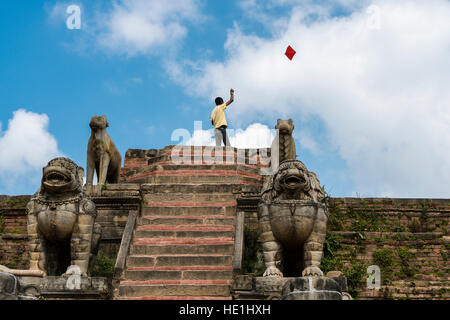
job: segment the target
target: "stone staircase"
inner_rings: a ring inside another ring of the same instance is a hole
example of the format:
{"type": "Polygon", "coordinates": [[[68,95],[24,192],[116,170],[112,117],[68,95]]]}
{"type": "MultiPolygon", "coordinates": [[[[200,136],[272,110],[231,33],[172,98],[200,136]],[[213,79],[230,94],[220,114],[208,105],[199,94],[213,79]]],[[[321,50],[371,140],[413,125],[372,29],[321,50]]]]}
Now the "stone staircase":
{"type": "Polygon", "coordinates": [[[232,279],[232,271],[236,216],[236,196],[234,192],[243,185],[261,185],[262,181],[257,166],[232,164],[210,165],[177,165],[169,163],[167,157],[164,162],[138,167],[128,167],[127,182],[140,183],[143,202],[141,210],[134,232],[133,239],[118,292],[118,299],[144,300],[231,300],[230,290],[232,279]]]}

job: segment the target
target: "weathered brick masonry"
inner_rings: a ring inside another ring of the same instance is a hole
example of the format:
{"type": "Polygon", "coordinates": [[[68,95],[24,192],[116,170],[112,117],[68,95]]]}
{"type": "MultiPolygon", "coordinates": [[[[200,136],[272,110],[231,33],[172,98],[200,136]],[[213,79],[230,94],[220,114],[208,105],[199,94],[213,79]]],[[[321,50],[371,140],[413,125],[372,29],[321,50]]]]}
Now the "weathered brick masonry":
{"type": "MultiPolygon", "coordinates": [[[[341,270],[347,276],[352,296],[359,299],[450,299],[450,268],[448,264],[450,253],[450,236],[449,232],[450,199],[400,199],[378,198],[329,198],[330,219],[328,223],[327,240],[325,247],[325,256],[322,261],[322,271],[341,270]],[[369,265],[378,265],[381,269],[381,290],[368,290],[366,285],[367,269],[369,265]]],[[[262,249],[255,242],[258,232],[257,214],[254,209],[246,211],[246,248],[251,248],[245,252],[244,263],[246,271],[262,275],[262,256],[254,254],[262,249]]]]}
{"type": "Polygon", "coordinates": [[[0,196],[0,264],[5,265],[11,268],[25,269],[29,267],[27,227],[27,222],[26,218],[25,207],[31,196],[0,196]]]}
{"type": "Polygon", "coordinates": [[[173,146],[160,150],[129,150],[126,155],[122,176],[123,182],[140,184],[142,201],[141,216],[138,220],[126,265],[117,294],[117,299],[142,299],[149,300],[172,299],[221,300],[231,299],[232,269],[236,216],[236,196],[243,185],[261,188],[263,180],[259,172],[258,149],[244,152],[232,148],[223,153],[218,162],[210,164],[204,156],[207,151],[204,147],[187,148],[179,154],[183,161],[177,162],[172,156],[173,146]]]}
{"type": "Polygon", "coordinates": [[[330,202],[330,218],[328,226],[329,234],[329,244],[334,250],[333,254],[328,253],[324,263],[329,269],[347,270],[361,299],[385,298],[430,299],[450,299],[450,268],[448,264],[448,260],[450,253],[450,236],[449,232],[450,208],[450,199],[389,199],[385,198],[375,199],[333,198],[330,202]],[[378,265],[381,269],[382,288],[378,290],[367,290],[365,283],[365,271],[368,265],[378,265]]]}
{"type": "MultiPolygon", "coordinates": [[[[265,177],[258,176],[257,168],[263,166],[255,156],[258,152],[254,150],[245,152],[246,164],[230,164],[212,165],[199,161],[198,150],[192,149],[190,155],[191,164],[175,164],[171,162],[172,145],[161,150],[128,150],[122,172],[122,185],[108,185],[100,198],[94,199],[98,208],[98,221],[103,227],[102,250],[112,257],[116,255],[128,214],[132,210],[140,209],[140,215],[128,261],[127,278],[121,283],[124,296],[134,297],[138,295],[157,300],[166,294],[176,298],[197,294],[206,298],[211,295],[230,297],[223,286],[229,286],[231,269],[229,260],[232,252],[235,215],[237,210],[245,211],[245,222],[247,235],[257,235],[258,227],[254,203],[246,207],[246,202],[238,199],[242,195],[233,191],[235,187],[244,186],[254,199],[265,177]],[[190,252],[197,256],[198,264],[186,265],[183,256],[190,252]],[[212,245],[216,251],[208,261],[201,260],[201,256],[207,253],[212,245]],[[173,292],[160,292],[155,288],[162,285],[173,292]],[[138,293],[144,286],[149,288],[146,292],[138,293]],[[141,259],[153,259],[150,264],[141,259]],[[200,274],[208,277],[198,278],[200,274]],[[158,276],[169,276],[164,279],[158,276]]],[[[322,266],[323,270],[342,270],[347,277],[353,296],[362,299],[381,299],[398,298],[421,299],[450,299],[450,271],[448,263],[450,244],[449,226],[450,199],[397,199],[329,198],[330,214],[326,247],[322,266]],[[382,288],[378,290],[367,290],[365,283],[367,266],[375,264],[382,268],[382,288]]],[[[12,197],[0,196],[0,263],[13,268],[28,268],[25,206],[30,196],[12,197]]],[[[260,261],[249,260],[244,257],[247,272],[261,272],[257,265],[260,261]]],[[[238,152],[235,148],[231,153],[235,160],[238,152]]]]}
{"type": "MultiPolygon", "coordinates": [[[[96,221],[102,226],[102,237],[99,250],[106,256],[115,259],[119,248],[127,218],[130,210],[138,210],[140,205],[139,186],[130,185],[126,186],[116,185],[111,185],[103,192],[103,196],[93,199],[97,207],[97,217],[96,221]]],[[[26,205],[32,196],[0,196],[0,264],[15,269],[27,269],[29,266],[28,243],[27,226],[26,205]]]]}

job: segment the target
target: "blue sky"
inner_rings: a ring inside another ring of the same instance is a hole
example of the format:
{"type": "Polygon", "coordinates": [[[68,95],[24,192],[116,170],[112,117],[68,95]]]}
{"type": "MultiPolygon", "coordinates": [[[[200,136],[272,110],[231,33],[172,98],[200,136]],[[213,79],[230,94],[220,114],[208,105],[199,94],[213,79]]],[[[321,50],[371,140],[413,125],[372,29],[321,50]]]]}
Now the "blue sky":
{"type": "MultiPolygon", "coordinates": [[[[227,98],[230,86],[236,89],[236,102],[229,108],[229,127],[244,130],[257,123],[272,129],[278,118],[294,118],[298,157],[317,175],[331,196],[408,196],[444,197],[443,186],[450,182],[446,154],[439,148],[448,145],[449,96],[443,89],[449,76],[438,71],[448,70],[449,51],[442,50],[443,41],[448,41],[448,30],[434,31],[432,20],[441,21],[443,28],[448,23],[449,1],[432,0],[425,10],[419,1],[275,1],[198,1],[194,0],[154,1],[133,0],[107,1],[20,1],[4,0],[0,12],[0,148],[0,194],[33,194],[39,187],[40,168],[54,156],[64,154],[85,168],[86,148],[90,132],[88,124],[92,115],[106,115],[110,124],[108,131],[122,155],[130,148],[146,149],[163,147],[172,143],[170,134],[179,127],[192,131],[194,121],[201,120],[207,130],[214,96],[220,95],[227,98]],[[37,154],[25,143],[20,145],[8,123],[25,130],[30,137],[43,137],[30,143],[44,146],[47,151],[37,154]],[[81,7],[81,30],[70,30],[66,26],[66,9],[71,3],[81,7]],[[417,15],[421,16],[422,23],[416,44],[409,40],[410,27],[415,28],[417,15]],[[287,44],[299,51],[291,63],[284,55],[287,44]],[[421,63],[412,76],[425,79],[423,83],[412,82],[409,71],[417,63],[421,63]],[[431,104],[441,116],[423,118],[431,104]],[[425,42],[429,51],[405,54],[419,47],[425,42]],[[443,131],[439,139],[429,132],[436,125],[443,131]],[[27,121],[35,121],[39,132],[33,132],[27,121]],[[436,154],[430,161],[424,154],[436,154]]],[[[242,143],[254,139],[249,132],[242,143]]]]}

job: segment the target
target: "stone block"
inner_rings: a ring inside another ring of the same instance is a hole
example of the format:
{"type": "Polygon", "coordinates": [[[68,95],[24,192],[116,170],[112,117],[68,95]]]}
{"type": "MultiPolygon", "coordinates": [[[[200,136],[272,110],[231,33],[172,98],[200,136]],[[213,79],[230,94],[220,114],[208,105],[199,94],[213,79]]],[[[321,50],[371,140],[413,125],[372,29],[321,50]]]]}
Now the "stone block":
{"type": "Polygon", "coordinates": [[[24,277],[19,277],[20,287],[23,288],[31,287],[35,288],[36,294],[51,298],[59,299],[64,298],[74,299],[86,297],[93,298],[106,298],[109,294],[110,284],[106,278],[98,277],[82,277],[76,278],[76,276],[68,277],[56,277],[52,276],[40,278],[38,277],[22,276],[24,277]]]}
{"type": "MultiPolygon", "coordinates": [[[[342,276],[333,278],[323,277],[301,277],[288,280],[284,285],[281,292],[281,299],[284,300],[343,300],[343,294],[347,289],[347,282],[345,277],[342,276]]],[[[346,294],[345,299],[349,298],[346,294]]]]}
{"type": "Polygon", "coordinates": [[[342,294],[336,291],[329,291],[325,292],[321,291],[294,291],[289,293],[281,298],[283,300],[343,300],[342,295],[342,294]]]}
{"type": "Polygon", "coordinates": [[[292,279],[293,278],[271,277],[257,277],[255,280],[255,291],[267,293],[273,293],[271,292],[281,293],[282,289],[286,282],[292,279]]]}
{"type": "Polygon", "coordinates": [[[236,275],[233,280],[233,284],[232,289],[235,290],[252,290],[253,286],[253,276],[249,275],[236,275]]]}

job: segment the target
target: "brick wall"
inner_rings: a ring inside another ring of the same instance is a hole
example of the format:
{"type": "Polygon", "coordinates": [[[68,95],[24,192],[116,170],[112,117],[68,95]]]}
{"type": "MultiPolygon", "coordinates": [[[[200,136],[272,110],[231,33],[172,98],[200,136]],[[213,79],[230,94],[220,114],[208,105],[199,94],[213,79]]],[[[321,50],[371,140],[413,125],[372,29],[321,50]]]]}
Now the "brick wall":
{"type": "MultiPolygon", "coordinates": [[[[139,192],[139,186],[133,185],[108,185],[104,191],[102,197],[96,197],[92,199],[96,203],[97,209],[97,215],[96,222],[102,226],[102,237],[99,250],[105,255],[111,258],[115,259],[117,255],[128,216],[130,210],[139,210],[140,203],[139,192]]],[[[30,200],[31,196],[0,196],[0,264],[15,269],[27,269],[29,265],[28,245],[26,207],[27,202],[30,200]]]]}
{"type": "MultiPolygon", "coordinates": [[[[329,202],[330,217],[328,222],[327,241],[324,250],[325,256],[322,260],[322,269],[325,273],[332,270],[342,271],[347,276],[352,295],[358,299],[450,299],[450,268],[448,264],[450,253],[450,199],[389,199],[331,198],[329,202]],[[368,289],[366,284],[367,276],[367,268],[373,264],[381,268],[381,289],[368,289]]],[[[264,269],[260,245],[255,245],[254,241],[259,231],[257,213],[250,210],[245,213],[246,237],[246,248],[250,248],[244,258],[244,265],[251,264],[249,273],[261,275],[264,269]]]]}
{"type": "Polygon", "coordinates": [[[393,299],[450,299],[450,269],[448,263],[448,258],[450,254],[450,236],[449,232],[450,208],[450,199],[371,199],[335,198],[330,201],[330,216],[328,226],[328,243],[332,248],[333,253],[327,252],[327,258],[323,263],[324,267],[332,269],[345,271],[354,283],[355,295],[362,299],[393,299]],[[382,286],[380,290],[368,290],[366,284],[366,270],[369,265],[378,265],[381,269],[381,276],[382,286]]]}
{"type": "Polygon", "coordinates": [[[155,149],[146,150],[136,149],[130,149],[125,153],[124,166],[121,170],[121,182],[146,183],[150,182],[139,178],[154,174],[155,172],[165,168],[161,167],[167,165],[172,166],[180,164],[189,165],[233,165],[237,164],[242,168],[248,167],[251,168],[260,168],[269,166],[267,162],[270,157],[270,148],[256,149],[252,149],[222,148],[219,150],[222,160],[218,157],[218,163],[210,163],[217,160],[211,160],[208,156],[215,158],[215,151],[208,147],[195,146],[197,147],[185,146],[180,150],[174,150],[175,146],[171,145],[159,150],[155,149]],[[174,152],[178,159],[172,159],[172,152],[174,152]]]}
{"type": "MultiPolygon", "coordinates": [[[[450,245],[449,225],[450,215],[450,199],[387,199],[331,198],[329,208],[330,214],[327,239],[326,254],[322,264],[324,270],[341,270],[346,274],[355,297],[362,299],[404,298],[415,299],[450,299],[450,270],[448,264],[450,245]],[[367,265],[379,265],[382,270],[382,286],[380,290],[368,290],[365,285],[367,265]]],[[[25,207],[30,196],[11,197],[7,196],[0,196],[0,264],[15,268],[28,268],[28,254],[25,207]]],[[[104,192],[104,196],[94,200],[98,208],[98,222],[103,225],[104,235],[101,246],[102,250],[112,257],[116,255],[129,210],[134,210],[139,206],[138,185],[110,185],[104,192]]],[[[257,230],[257,212],[245,211],[247,230],[257,230]]]]}
{"type": "Polygon", "coordinates": [[[12,268],[22,269],[23,268],[28,268],[29,264],[28,257],[27,226],[25,207],[31,196],[0,196],[0,264],[12,268]]]}

